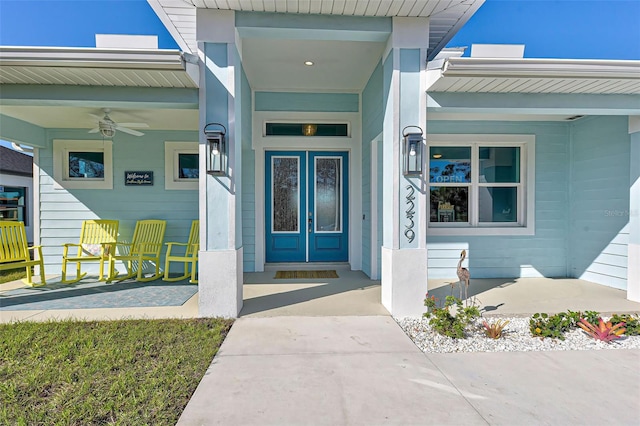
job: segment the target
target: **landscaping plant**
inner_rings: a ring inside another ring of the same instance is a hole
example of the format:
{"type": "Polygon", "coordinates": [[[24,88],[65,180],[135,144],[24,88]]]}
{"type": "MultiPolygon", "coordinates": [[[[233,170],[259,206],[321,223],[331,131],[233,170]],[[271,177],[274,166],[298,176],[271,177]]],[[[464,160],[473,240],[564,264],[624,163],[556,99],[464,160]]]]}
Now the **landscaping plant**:
{"type": "Polygon", "coordinates": [[[494,322],[490,323],[483,319],[483,324],[485,331],[486,336],[495,339],[502,337],[503,330],[509,322],[509,320],[498,320],[494,322]]]}
{"type": "Polygon", "coordinates": [[[439,300],[434,297],[427,294],[424,303],[429,309],[423,316],[429,319],[429,323],[437,333],[453,338],[464,338],[465,336],[467,327],[472,323],[474,319],[480,317],[480,312],[477,306],[473,303],[469,306],[463,306],[462,300],[453,296],[446,296],[444,306],[438,306],[439,300]],[[455,307],[455,315],[451,313],[452,307],[455,307]]]}
{"type": "MultiPolygon", "coordinates": [[[[620,323],[624,323],[626,330],[625,334],[629,336],[635,336],[640,335],[640,318],[638,314],[615,314],[610,318],[610,322],[614,325],[620,323]]],[[[588,321],[592,323],[595,321],[588,321]]]]}
{"type": "Polygon", "coordinates": [[[561,340],[565,340],[564,333],[575,327],[579,320],[579,313],[570,311],[567,313],[563,313],[563,312],[550,316],[546,313],[535,313],[529,321],[530,326],[530,330],[533,336],[545,338],[545,337],[556,338],[561,340]]]}
{"type": "Polygon", "coordinates": [[[624,321],[613,325],[610,321],[605,323],[605,322],[602,318],[598,318],[598,325],[593,324],[582,318],[578,324],[578,326],[582,329],[590,336],[596,339],[609,343],[614,340],[619,339],[622,334],[626,331],[624,321]]]}

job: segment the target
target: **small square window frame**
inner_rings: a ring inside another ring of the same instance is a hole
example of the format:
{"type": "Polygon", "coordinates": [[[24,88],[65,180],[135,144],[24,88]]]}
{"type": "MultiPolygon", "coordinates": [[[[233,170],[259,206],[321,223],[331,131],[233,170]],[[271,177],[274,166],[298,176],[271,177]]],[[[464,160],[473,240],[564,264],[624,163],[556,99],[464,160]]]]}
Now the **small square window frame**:
{"type": "Polygon", "coordinates": [[[111,140],[53,140],[53,149],[54,189],[113,189],[113,159],[112,148],[113,144],[111,140]],[[102,152],[104,156],[104,177],[87,179],[70,177],[69,172],[68,156],[70,152],[102,152]]]}
{"type": "MultiPolygon", "coordinates": [[[[459,146],[463,145],[500,146],[506,147],[513,146],[520,146],[522,159],[521,183],[523,191],[522,198],[519,204],[522,214],[522,225],[516,226],[509,224],[498,226],[494,224],[483,224],[476,226],[461,224],[442,225],[429,222],[431,204],[427,203],[427,234],[435,236],[484,236],[517,235],[535,235],[535,135],[519,134],[428,134],[427,139],[427,154],[431,146],[459,146]]],[[[472,167],[477,167],[476,158],[472,158],[472,167]]],[[[478,201],[469,199],[470,205],[478,201]]],[[[427,181],[427,189],[431,185],[427,181]]]]}
{"type": "Polygon", "coordinates": [[[165,141],[165,190],[199,190],[199,179],[189,179],[179,178],[179,154],[195,154],[199,155],[199,142],[189,142],[165,141]]]}

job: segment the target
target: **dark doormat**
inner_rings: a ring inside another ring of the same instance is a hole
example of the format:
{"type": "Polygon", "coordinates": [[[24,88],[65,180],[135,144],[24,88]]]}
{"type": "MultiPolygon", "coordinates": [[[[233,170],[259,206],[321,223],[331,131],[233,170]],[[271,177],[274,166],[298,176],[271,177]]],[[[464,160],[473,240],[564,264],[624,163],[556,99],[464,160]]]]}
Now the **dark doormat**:
{"type": "Polygon", "coordinates": [[[300,270],[296,271],[277,271],[274,278],[277,279],[302,279],[325,278],[340,278],[335,270],[300,270]]]}

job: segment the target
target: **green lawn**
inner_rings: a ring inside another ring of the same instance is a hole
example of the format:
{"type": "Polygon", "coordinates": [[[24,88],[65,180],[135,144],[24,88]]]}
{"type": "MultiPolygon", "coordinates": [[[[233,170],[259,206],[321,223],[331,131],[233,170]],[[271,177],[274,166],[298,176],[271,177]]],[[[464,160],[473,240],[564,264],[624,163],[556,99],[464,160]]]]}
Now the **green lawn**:
{"type": "Polygon", "coordinates": [[[0,271],[0,284],[13,281],[23,279],[21,278],[26,278],[25,268],[19,268],[21,269],[16,269],[0,271]]]}
{"type": "Polygon", "coordinates": [[[0,324],[0,424],[25,425],[47,425],[51,424],[78,425],[116,424],[125,425],[174,425],[179,417],[232,325],[232,320],[214,319],[194,319],[190,320],[132,320],[93,322],[65,321],[60,322],[0,324]]]}

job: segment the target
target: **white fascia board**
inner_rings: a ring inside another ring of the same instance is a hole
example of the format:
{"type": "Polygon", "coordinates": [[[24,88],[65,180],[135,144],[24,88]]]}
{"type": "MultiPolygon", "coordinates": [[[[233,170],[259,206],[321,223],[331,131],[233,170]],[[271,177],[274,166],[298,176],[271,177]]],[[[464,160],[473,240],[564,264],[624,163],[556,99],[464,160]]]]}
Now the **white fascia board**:
{"type": "MultiPolygon", "coordinates": [[[[188,43],[183,37],[179,30],[178,30],[170,16],[166,13],[163,7],[158,0],[147,0],[147,2],[163,24],[167,30],[176,42],[182,51],[193,54],[196,53],[191,48],[188,43]]],[[[189,4],[185,2],[185,7],[189,4]]],[[[193,19],[195,22],[195,13],[193,19]]]]}
{"type": "Polygon", "coordinates": [[[525,77],[540,78],[597,78],[640,79],[640,60],[591,60],[557,59],[505,58],[448,58],[442,66],[442,77],[483,77],[487,76],[500,77],[514,77],[521,78],[525,77]]]}
{"type": "Polygon", "coordinates": [[[139,69],[170,70],[184,70],[185,66],[182,54],[179,50],[162,49],[150,51],[146,49],[111,49],[77,48],[39,47],[7,46],[0,46],[0,63],[4,66],[63,67],[68,68],[116,68],[139,69]]]}

